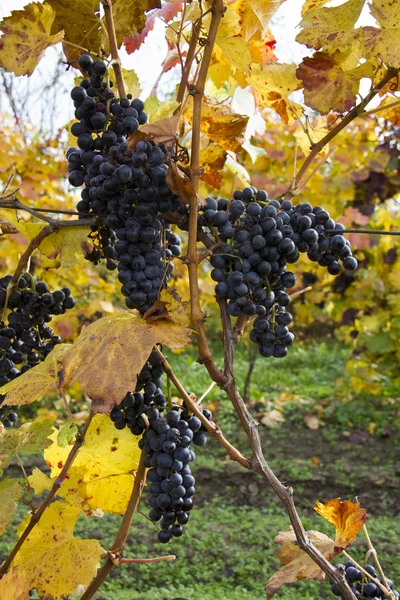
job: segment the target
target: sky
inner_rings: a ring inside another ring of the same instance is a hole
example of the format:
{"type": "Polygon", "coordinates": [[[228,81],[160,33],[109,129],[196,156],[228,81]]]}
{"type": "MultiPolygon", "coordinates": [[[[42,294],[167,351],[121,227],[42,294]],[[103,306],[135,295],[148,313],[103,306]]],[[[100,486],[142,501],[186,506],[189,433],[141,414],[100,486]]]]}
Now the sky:
{"type": "MultiPolygon", "coordinates": [[[[130,56],[122,48],[121,57],[123,66],[128,69],[134,69],[140,80],[142,91],[141,97],[145,99],[149,94],[160,71],[160,67],[167,51],[166,43],[164,37],[164,24],[159,20],[153,31],[147,36],[145,44],[130,56]]],[[[313,53],[304,46],[295,42],[296,28],[301,19],[301,8],[302,2],[298,0],[287,0],[280,7],[271,23],[271,28],[277,42],[276,51],[279,62],[294,62],[299,63],[304,56],[313,53]]],[[[43,115],[43,98],[40,98],[40,92],[46,79],[46,73],[50,73],[54,70],[57,60],[57,53],[50,47],[46,52],[39,66],[39,70],[34,72],[30,79],[30,85],[39,91],[37,102],[37,111],[33,105],[30,116],[33,126],[43,115]]],[[[59,89],[58,110],[54,124],[48,125],[56,128],[61,127],[73,117],[72,103],[67,103],[68,89],[73,87],[74,72],[72,70],[63,74],[59,89]]],[[[159,90],[161,97],[169,92],[180,79],[179,67],[176,67],[163,77],[159,90]]],[[[11,10],[17,10],[28,4],[27,0],[0,0],[0,17],[10,15],[11,10]]],[[[357,25],[374,24],[366,5],[357,25]]],[[[16,78],[16,86],[23,90],[27,83],[27,77],[16,78]]],[[[336,6],[342,4],[345,0],[331,0],[326,6],[336,6]]],[[[361,92],[368,91],[369,79],[362,83],[361,92]]],[[[6,106],[7,102],[2,98],[1,107],[6,106]]]]}

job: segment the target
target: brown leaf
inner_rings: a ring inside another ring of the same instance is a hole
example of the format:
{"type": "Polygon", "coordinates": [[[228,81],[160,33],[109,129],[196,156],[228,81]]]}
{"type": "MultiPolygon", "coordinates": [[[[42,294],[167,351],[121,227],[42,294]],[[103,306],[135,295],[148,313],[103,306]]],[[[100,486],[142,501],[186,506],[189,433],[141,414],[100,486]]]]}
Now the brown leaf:
{"type": "Polygon", "coordinates": [[[4,234],[10,234],[19,233],[19,230],[13,226],[10,222],[2,217],[0,217],[0,232],[4,234]]]}
{"type": "Polygon", "coordinates": [[[281,423],[285,421],[285,419],[281,412],[276,409],[270,410],[272,411],[262,413],[262,418],[261,416],[260,422],[265,426],[269,428],[275,428],[281,423]]]}
{"type": "Polygon", "coordinates": [[[180,325],[185,327],[189,327],[190,320],[189,311],[189,302],[182,302],[182,300],[178,293],[172,288],[162,290],[160,297],[153,305],[142,317],[149,323],[161,320],[166,320],[172,323],[180,325]]]}
{"type": "Polygon", "coordinates": [[[315,509],[317,513],[324,517],[327,521],[334,525],[336,530],[335,547],[335,553],[338,553],[353,543],[357,534],[361,529],[367,520],[367,514],[366,509],[361,508],[359,503],[354,503],[348,500],[342,501],[338,498],[334,498],[329,500],[325,505],[317,501],[315,509]]]}
{"type": "Polygon", "coordinates": [[[198,195],[194,188],[192,183],[188,176],[183,172],[175,162],[171,162],[166,181],[171,189],[178,197],[181,203],[185,205],[190,203],[191,199],[196,198],[197,204],[206,205],[206,201],[198,195]]]}
{"type": "Polygon", "coordinates": [[[344,70],[334,57],[323,52],[317,52],[311,57],[305,57],[295,72],[297,77],[303,82],[305,103],[322,114],[326,114],[332,111],[343,113],[347,112],[355,105],[357,100],[356,96],[358,92],[361,78],[372,76],[374,67],[369,63],[365,63],[354,69],[344,70]]]}
{"type": "Polygon", "coordinates": [[[318,428],[319,430],[320,422],[317,416],[312,414],[305,414],[304,416],[304,420],[308,428],[312,430],[317,430],[318,428]]]}
{"type": "Polygon", "coordinates": [[[180,116],[177,114],[170,117],[161,120],[155,123],[145,126],[141,128],[141,132],[146,134],[156,143],[164,143],[173,141],[176,137],[177,133],[177,129],[180,116]]]}
{"type": "Polygon", "coordinates": [[[60,385],[64,386],[77,381],[92,400],[92,407],[95,413],[109,413],[113,406],[120,403],[127,392],[135,389],[137,377],[148,358],[154,345],[158,343],[174,348],[183,347],[189,342],[190,331],[187,327],[175,324],[168,320],[158,321],[150,323],[129,313],[117,313],[97,320],[84,329],[63,360],[64,372],[60,385]]]}
{"type": "Polygon", "coordinates": [[[147,141],[149,138],[149,136],[141,131],[142,130],[137,130],[137,131],[130,135],[127,139],[127,143],[129,148],[131,149],[135,149],[136,145],[139,141],[147,141]]]}
{"type": "MultiPolygon", "coordinates": [[[[232,111],[228,106],[214,102],[208,98],[204,100],[202,107],[202,114],[200,127],[202,132],[208,136],[213,141],[220,145],[226,150],[230,150],[234,152],[239,152],[245,140],[245,132],[249,118],[248,116],[241,115],[232,111]]],[[[184,116],[191,125],[192,117],[193,102],[191,97],[185,108],[184,116]]]]}
{"type": "MultiPolygon", "coordinates": [[[[269,579],[266,585],[267,598],[270,599],[283,585],[307,578],[322,581],[325,579],[325,574],[316,564],[297,544],[295,534],[292,528],[288,531],[280,532],[273,542],[281,545],[277,552],[278,559],[286,565],[280,569],[269,579]]],[[[312,544],[329,560],[334,555],[334,541],[321,532],[315,531],[308,531],[307,534],[312,544]]]]}
{"type": "Polygon", "coordinates": [[[222,172],[227,156],[226,150],[219,145],[214,143],[211,143],[200,152],[200,163],[204,170],[201,179],[210,185],[217,189],[220,189],[222,184],[222,172]]]}

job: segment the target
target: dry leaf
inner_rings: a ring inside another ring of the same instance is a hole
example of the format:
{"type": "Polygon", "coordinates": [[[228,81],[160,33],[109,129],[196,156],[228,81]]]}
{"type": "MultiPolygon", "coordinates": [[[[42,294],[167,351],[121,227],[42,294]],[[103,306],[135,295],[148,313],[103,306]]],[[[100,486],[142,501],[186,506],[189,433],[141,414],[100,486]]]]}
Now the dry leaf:
{"type": "Polygon", "coordinates": [[[318,428],[319,430],[320,422],[317,416],[312,414],[305,414],[304,416],[304,420],[308,428],[312,430],[317,430],[318,428]]]}
{"type": "Polygon", "coordinates": [[[169,288],[162,291],[159,298],[154,304],[143,316],[146,321],[150,323],[157,320],[166,320],[185,327],[189,327],[190,319],[189,311],[190,307],[189,302],[182,302],[182,300],[174,289],[169,288]]]}
{"type": "Polygon", "coordinates": [[[325,505],[317,500],[315,509],[317,513],[324,517],[328,521],[335,526],[336,530],[335,547],[335,553],[339,552],[353,543],[357,534],[361,529],[367,520],[367,513],[365,509],[361,508],[359,503],[354,503],[348,500],[342,501],[338,498],[334,498],[329,500],[325,505]]]}
{"type": "MultiPolygon", "coordinates": [[[[291,527],[289,531],[280,532],[273,542],[282,546],[276,551],[280,562],[285,563],[285,566],[278,570],[268,581],[265,588],[268,600],[285,584],[292,583],[305,578],[323,581],[325,578],[325,574],[316,564],[297,544],[295,534],[291,527]]],[[[334,541],[321,532],[315,531],[308,531],[307,534],[311,542],[326,558],[330,559],[334,554],[334,541]]]]}
{"type": "Polygon", "coordinates": [[[160,343],[171,348],[184,347],[189,341],[190,332],[187,327],[163,320],[149,324],[143,319],[128,313],[117,313],[100,319],[84,328],[77,340],[64,357],[61,386],[78,381],[91,399],[93,412],[109,413],[113,406],[120,403],[128,391],[135,390],[137,377],[148,358],[154,345],[160,343]]]}
{"type": "Polygon", "coordinates": [[[31,586],[28,579],[25,575],[22,569],[13,567],[9,572],[4,575],[0,581],[0,596],[1,600],[27,600],[31,586]]]}
{"type": "Polygon", "coordinates": [[[219,145],[214,143],[211,143],[200,152],[200,165],[204,168],[201,180],[217,189],[221,188],[223,176],[222,172],[227,156],[226,150],[219,145]]]}
{"type": "Polygon", "coordinates": [[[156,143],[164,143],[173,141],[176,137],[177,133],[177,128],[180,116],[177,114],[166,118],[152,124],[141,127],[141,132],[146,134],[156,143]]]}
{"type": "Polygon", "coordinates": [[[260,422],[267,427],[271,428],[275,428],[276,427],[281,423],[285,421],[283,414],[279,411],[275,409],[272,410],[268,412],[262,413],[262,418],[261,416],[260,422]]]}
{"type": "Polygon", "coordinates": [[[198,195],[194,188],[192,183],[188,176],[183,172],[175,162],[171,162],[166,180],[170,188],[178,197],[181,203],[185,205],[189,204],[194,197],[197,203],[202,205],[206,205],[206,201],[198,195]]]}

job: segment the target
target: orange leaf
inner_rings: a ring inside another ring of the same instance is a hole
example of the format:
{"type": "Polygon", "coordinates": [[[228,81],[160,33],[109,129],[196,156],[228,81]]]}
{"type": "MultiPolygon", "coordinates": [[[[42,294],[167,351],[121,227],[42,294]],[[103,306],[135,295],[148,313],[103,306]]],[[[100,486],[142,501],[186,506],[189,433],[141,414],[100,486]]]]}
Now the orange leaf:
{"type": "Polygon", "coordinates": [[[171,162],[166,181],[170,187],[170,188],[178,197],[183,205],[190,204],[190,200],[195,197],[199,204],[206,205],[205,200],[201,198],[195,190],[190,179],[179,167],[175,162],[171,162]]]}
{"type": "MultiPolygon", "coordinates": [[[[268,581],[265,588],[268,600],[285,584],[292,583],[305,578],[323,581],[325,578],[325,574],[316,564],[297,544],[295,534],[291,527],[289,531],[280,532],[273,542],[282,546],[276,551],[280,562],[285,563],[285,566],[278,570],[268,581]]],[[[322,533],[317,531],[308,531],[307,534],[311,542],[325,557],[329,559],[335,554],[334,549],[335,542],[322,533]]]]}
{"type": "Polygon", "coordinates": [[[317,501],[315,509],[317,513],[324,517],[328,521],[333,524],[336,530],[335,548],[335,552],[339,552],[353,543],[357,534],[363,526],[367,519],[367,513],[365,509],[361,508],[359,503],[354,503],[348,500],[342,501],[338,498],[334,498],[329,500],[325,505],[317,501]]]}
{"type": "Polygon", "coordinates": [[[203,181],[217,189],[221,189],[222,179],[222,174],[221,170],[223,169],[227,156],[226,150],[217,144],[212,143],[200,152],[200,164],[205,168],[201,178],[203,181]]]}

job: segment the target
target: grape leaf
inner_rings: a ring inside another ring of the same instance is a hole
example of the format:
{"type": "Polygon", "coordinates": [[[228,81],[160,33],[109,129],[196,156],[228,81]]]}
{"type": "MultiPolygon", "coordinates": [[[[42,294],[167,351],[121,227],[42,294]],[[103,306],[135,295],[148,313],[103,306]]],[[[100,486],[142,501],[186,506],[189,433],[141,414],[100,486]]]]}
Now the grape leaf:
{"type": "Polygon", "coordinates": [[[2,394],[6,396],[3,404],[11,406],[21,406],[39,400],[52,388],[57,389],[58,386],[59,372],[62,368],[62,359],[71,346],[67,344],[58,344],[46,358],[44,362],[40,363],[28,371],[8,383],[2,387],[2,394]]]}
{"type": "Polygon", "coordinates": [[[36,494],[41,494],[43,491],[50,490],[52,486],[52,482],[49,476],[47,475],[38,468],[34,467],[31,474],[28,478],[29,484],[36,494]]]}
{"type": "Polygon", "coordinates": [[[97,54],[101,54],[102,48],[107,56],[109,52],[108,45],[108,40],[99,20],[100,12],[100,4],[99,0],[69,0],[47,0],[47,2],[56,12],[56,17],[52,29],[52,34],[57,30],[63,29],[65,33],[63,48],[68,61],[73,62],[82,54],[82,50],[73,47],[66,42],[78,45],[91,51],[97,54]]]}
{"type": "Polygon", "coordinates": [[[344,51],[351,48],[355,39],[355,33],[354,26],[361,13],[365,0],[349,0],[337,7],[330,7],[314,8],[307,13],[298,25],[304,29],[296,36],[296,41],[304,44],[308,47],[312,47],[318,50],[322,48],[326,51],[332,53],[338,50],[344,51]]]}
{"type": "MultiPolygon", "coordinates": [[[[249,117],[232,111],[228,106],[212,101],[208,98],[203,100],[201,122],[200,127],[202,132],[206,134],[210,139],[218,144],[225,149],[235,152],[239,152],[245,139],[245,133],[249,117]]],[[[193,110],[192,99],[191,97],[187,103],[184,115],[188,122],[192,123],[192,116],[193,110]]]]}
{"type": "MultiPolygon", "coordinates": [[[[99,508],[108,513],[124,515],[131,494],[134,481],[134,472],[138,467],[140,455],[138,444],[139,438],[133,435],[128,428],[117,430],[109,417],[105,415],[95,415],[86,434],[84,442],[66,478],[57,493],[86,512],[92,512],[99,508]]],[[[61,447],[57,441],[58,433],[56,429],[51,436],[53,444],[45,450],[44,457],[51,470],[50,479],[39,470],[31,475],[30,482],[37,494],[45,485],[48,490],[64,465],[72,446],[68,445],[61,447]]]]}
{"type": "Polygon", "coordinates": [[[10,522],[12,517],[15,513],[17,508],[15,502],[17,500],[22,496],[22,489],[20,480],[18,479],[6,477],[3,481],[0,482],[0,535],[2,535],[10,522]]]}
{"type": "MultiPolygon", "coordinates": [[[[36,588],[38,595],[49,600],[60,600],[63,596],[67,596],[74,592],[79,585],[87,586],[96,574],[101,555],[104,551],[97,540],[81,539],[73,537],[73,531],[80,512],[78,508],[63,502],[56,501],[48,507],[39,522],[29,535],[14,560],[14,565],[25,577],[29,582],[32,588],[36,588]]],[[[22,534],[31,519],[29,514],[18,528],[18,535],[22,534]]]]}
{"type": "Polygon", "coordinates": [[[132,4],[132,0],[116,0],[113,5],[113,12],[115,28],[118,46],[121,46],[124,36],[133,36],[138,31],[140,33],[145,26],[146,20],[146,12],[152,9],[157,9],[161,8],[161,4],[160,0],[137,0],[132,4]]]}
{"type": "Polygon", "coordinates": [[[180,104],[173,99],[167,100],[161,103],[156,96],[149,96],[145,101],[145,106],[144,110],[148,115],[148,120],[149,124],[157,123],[160,121],[172,116],[174,112],[179,105],[180,104]]]}
{"type": "Polygon", "coordinates": [[[296,77],[296,64],[276,63],[263,66],[253,63],[252,62],[250,75],[247,78],[248,83],[252,86],[260,106],[273,108],[281,117],[285,124],[291,123],[295,120],[296,115],[292,113],[288,99],[289,94],[301,87],[301,83],[296,77]]]}
{"type": "Polygon", "coordinates": [[[398,2],[389,2],[386,0],[373,0],[369,5],[371,13],[381,27],[381,29],[371,26],[367,26],[360,29],[358,37],[366,57],[378,57],[388,65],[396,68],[400,68],[400,50],[398,42],[400,34],[400,14],[398,2]]]}
{"type": "Polygon", "coordinates": [[[62,448],[66,446],[71,438],[74,438],[78,430],[77,426],[71,421],[66,421],[61,427],[58,433],[57,440],[58,445],[62,448]]]}
{"type": "Polygon", "coordinates": [[[221,22],[216,40],[216,44],[222,51],[229,64],[243,72],[248,72],[251,56],[248,46],[248,42],[245,38],[240,36],[241,30],[239,14],[233,10],[228,8],[221,22]]]}
{"type": "Polygon", "coordinates": [[[263,38],[268,30],[268,24],[280,6],[286,0],[236,0],[228,10],[234,9],[240,17],[240,24],[243,37],[248,40],[259,32],[263,38]]]}
{"type": "Polygon", "coordinates": [[[171,162],[171,163],[166,180],[172,191],[176,194],[183,205],[190,204],[191,199],[195,198],[198,203],[204,206],[206,204],[205,200],[200,197],[194,188],[191,180],[178,166],[175,162],[171,162]]]}
{"type": "Polygon", "coordinates": [[[122,70],[123,76],[127,91],[135,98],[140,96],[141,92],[140,84],[139,79],[136,73],[133,69],[129,70],[123,68],[122,70]]]}
{"type": "MultiPolygon", "coordinates": [[[[277,554],[279,560],[286,565],[278,570],[268,581],[265,588],[269,600],[285,584],[292,583],[305,578],[323,581],[325,578],[325,574],[316,564],[297,544],[295,534],[291,527],[289,531],[280,532],[274,540],[274,544],[280,544],[277,554]]],[[[311,542],[326,558],[330,559],[334,554],[334,541],[321,532],[315,531],[307,531],[307,535],[311,542]]]]}
{"type": "Polygon", "coordinates": [[[16,75],[31,75],[48,47],[58,43],[63,39],[64,33],[62,27],[56,28],[53,23],[56,16],[55,12],[48,3],[39,4],[35,2],[27,5],[23,10],[12,11],[11,16],[4,18],[0,23],[0,30],[4,33],[0,40],[0,66],[8,72],[12,72],[16,75]]]}
{"type": "Polygon", "coordinates": [[[336,531],[335,546],[335,553],[339,552],[353,543],[358,532],[360,531],[367,520],[367,511],[360,507],[359,502],[354,503],[348,500],[342,501],[338,498],[333,498],[324,504],[318,501],[315,508],[316,512],[322,516],[328,521],[335,526],[336,531]]]}
{"type": "Polygon", "coordinates": [[[216,143],[211,143],[200,152],[200,163],[204,169],[201,179],[216,189],[220,189],[222,184],[222,172],[227,156],[226,150],[216,143]]]}
{"type": "Polygon", "coordinates": [[[138,31],[132,35],[127,35],[122,30],[118,32],[119,36],[124,35],[124,40],[125,48],[128,54],[135,52],[143,43],[149,32],[153,30],[157,17],[167,23],[170,21],[181,11],[183,0],[179,0],[177,1],[164,4],[161,8],[153,10],[146,19],[144,27],[140,27],[140,32],[138,31]]]}
{"type": "Polygon", "coordinates": [[[1,600],[27,600],[31,587],[28,580],[20,569],[13,567],[9,572],[4,575],[0,581],[0,596],[1,600]]]}
{"type": "Polygon", "coordinates": [[[53,420],[46,416],[39,416],[33,422],[25,423],[17,429],[4,430],[0,432],[0,468],[3,469],[7,468],[13,456],[18,455],[23,452],[36,453],[40,453],[45,448],[51,444],[49,437],[52,432],[53,420]]]}
{"type": "Polygon", "coordinates": [[[311,57],[305,57],[296,71],[297,78],[303,82],[305,104],[322,114],[326,114],[331,111],[342,113],[349,111],[356,103],[356,95],[359,89],[360,81],[362,77],[371,77],[373,73],[373,66],[367,62],[352,70],[343,70],[339,63],[335,60],[335,57],[322,52],[317,52],[311,57]]]}
{"type": "Polygon", "coordinates": [[[381,117],[390,121],[394,126],[400,126],[400,99],[395,100],[394,98],[386,97],[377,108],[379,108],[379,112],[377,113],[381,117]],[[395,103],[398,102],[398,104],[395,103]]]}
{"type": "Polygon", "coordinates": [[[304,5],[303,3],[301,15],[304,16],[306,13],[315,8],[319,8],[325,5],[329,0],[305,0],[304,5]]]}
{"type": "Polygon", "coordinates": [[[104,317],[85,327],[76,341],[63,358],[62,386],[77,380],[92,400],[92,407],[95,412],[108,413],[115,404],[119,404],[127,392],[134,389],[138,374],[146,362],[154,344],[161,343],[173,348],[185,346],[189,340],[189,329],[181,325],[176,325],[166,320],[149,324],[140,318],[128,313],[120,313],[104,317]]]}

